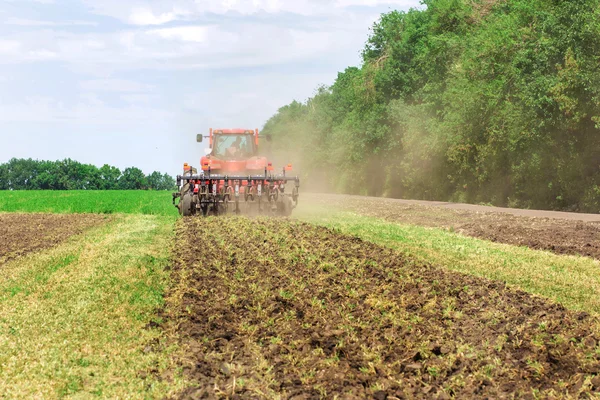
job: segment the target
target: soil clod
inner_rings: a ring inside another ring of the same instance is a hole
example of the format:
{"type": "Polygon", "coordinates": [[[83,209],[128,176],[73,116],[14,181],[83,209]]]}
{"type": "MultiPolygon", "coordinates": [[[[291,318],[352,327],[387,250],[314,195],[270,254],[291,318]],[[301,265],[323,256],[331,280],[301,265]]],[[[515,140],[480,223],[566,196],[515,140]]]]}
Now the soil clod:
{"type": "Polygon", "coordinates": [[[186,219],[178,221],[173,271],[174,289],[167,304],[166,320],[174,326],[187,354],[179,362],[196,386],[180,394],[182,398],[193,398],[199,395],[218,398],[462,398],[540,398],[589,397],[598,386],[600,324],[595,316],[570,311],[559,305],[500,283],[410,262],[397,252],[322,227],[286,220],[231,218],[186,219]],[[237,263],[229,262],[233,253],[237,263]]]}
{"type": "Polygon", "coordinates": [[[86,229],[107,222],[107,216],[87,214],[23,214],[11,213],[9,214],[0,214],[0,264],[30,253],[55,246],[71,236],[81,233],[86,229]]]}

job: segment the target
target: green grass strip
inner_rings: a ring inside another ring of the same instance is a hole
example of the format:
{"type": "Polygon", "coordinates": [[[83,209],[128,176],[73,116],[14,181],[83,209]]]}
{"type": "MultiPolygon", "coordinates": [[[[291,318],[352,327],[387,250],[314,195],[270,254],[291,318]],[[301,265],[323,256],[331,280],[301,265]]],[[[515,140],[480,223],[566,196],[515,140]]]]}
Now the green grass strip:
{"type": "Polygon", "coordinates": [[[119,213],[176,216],[178,211],[172,204],[172,197],[170,192],[160,191],[0,191],[0,212],[31,212],[54,213],[83,213],[112,214],[119,213]]]}
{"type": "Polygon", "coordinates": [[[442,229],[398,224],[349,212],[342,212],[327,208],[314,207],[310,209],[301,209],[295,216],[309,222],[337,229],[344,233],[354,235],[368,241],[398,250],[417,263],[426,263],[468,274],[501,281],[530,293],[547,297],[571,309],[596,313],[600,313],[600,261],[585,257],[557,255],[549,252],[503,244],[467,237],[442,229]]]}
{"type": "Polygon", "coordinates": [[[149,322],[156,320],[157,310],[163,306],[163,295],[168,282],[169,252],[173,235],[173,218],[139,215],[116,215],[112,222],[74,238],[55,248],[21,258],[0,266],[0,392],[7,398],[58,398],[68,396],[87,398],[95,396],[105,398],[161,398],[178,387],[179,377],[168,383],[160,379],[163,370],[174,370],[170,356],[178,349],[161,347],[161,330],[147,328],[149,322]]]}

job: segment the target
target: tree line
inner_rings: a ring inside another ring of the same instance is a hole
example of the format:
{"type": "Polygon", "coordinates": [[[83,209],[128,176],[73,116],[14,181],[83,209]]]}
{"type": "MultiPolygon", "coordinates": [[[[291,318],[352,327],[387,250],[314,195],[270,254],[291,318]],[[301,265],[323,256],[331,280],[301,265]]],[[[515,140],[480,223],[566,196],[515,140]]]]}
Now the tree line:
{"type": "Polygon", "coordinates": [[[146,176],[139,168],[133,167],[127,168],[122,171],[118,168],[106,164],[99,168],[93,165],[80,163],[69,159],[58,161],[44,161],[29,159],[19,159],[13,158],[9,162],[0,164],[0,190],[149,190],[172,190],[176,188],[174,177],[156,171],[146,176]]]}
{"type": "Polygon", "coordinates": [[[600,212],[600,17],[598,0],[423,0],[423,10],[395,11],[384,14],[374,25],[362,53],[362,64],[339,73],[333,85],[318,88],[314,96],[305,102],[294,102],[280,109],[265,125],[263,132],[274,137],[273,154],[294,148],[289,154],[309,182],[321,182],[322,186],[340,192],[410,198],[492,204],[502,206],[600,212]]]}

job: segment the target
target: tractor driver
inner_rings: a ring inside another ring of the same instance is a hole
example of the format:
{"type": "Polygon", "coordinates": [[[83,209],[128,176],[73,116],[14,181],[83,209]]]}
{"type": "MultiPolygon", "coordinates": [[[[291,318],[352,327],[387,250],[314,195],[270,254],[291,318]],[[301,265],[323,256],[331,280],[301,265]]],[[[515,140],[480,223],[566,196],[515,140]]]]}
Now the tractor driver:
{"type": "Polygon", "coordinates": [[[242,147],[241,149],[242,143],[242,137],[238,136],[232,146],[228,148],[228,152],[229,152],[231,156],[241,156],[242,154],[242,147]]]}

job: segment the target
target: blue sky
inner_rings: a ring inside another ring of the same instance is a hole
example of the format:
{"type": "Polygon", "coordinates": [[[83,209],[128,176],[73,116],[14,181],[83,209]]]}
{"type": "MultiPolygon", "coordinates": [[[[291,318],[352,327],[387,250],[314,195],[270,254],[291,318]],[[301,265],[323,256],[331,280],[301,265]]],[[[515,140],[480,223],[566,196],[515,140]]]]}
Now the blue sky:
{"type": "Polygon", "coordinates": [[[0,163],[13,157],[47,159],[70,158],[100,166],[105,163],[121,167],[138,166],[148,173],[155,170],[177,174],[184,161],[197,164],[204,150],[195,141],[195,133],[206,133],[210,127],[260,128],[283,105],[310,97],[319,84],[332,84],[338,71],[360,63],[359,54],[367,38],[370,28],[382,12],[419,6],[419,0],[179,0],[173,1],[133,0],[0,0],[0,163]]]}

